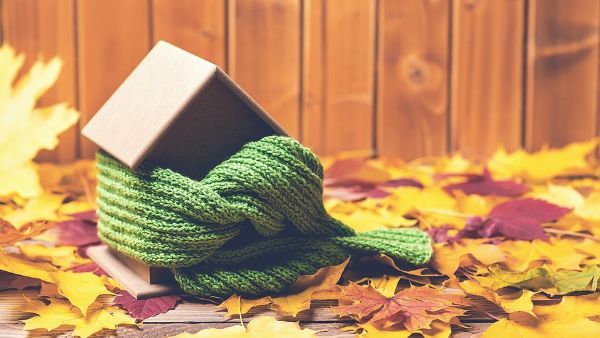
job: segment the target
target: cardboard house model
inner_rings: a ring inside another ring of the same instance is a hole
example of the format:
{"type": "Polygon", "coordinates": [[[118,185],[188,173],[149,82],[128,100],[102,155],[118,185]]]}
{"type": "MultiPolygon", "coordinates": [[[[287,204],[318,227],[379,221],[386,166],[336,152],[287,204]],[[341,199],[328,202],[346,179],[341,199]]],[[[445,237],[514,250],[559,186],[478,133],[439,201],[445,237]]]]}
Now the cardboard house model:
{"type": "MultiPolygon", "coordinates": [[[[196,179],[202,178],[209,170],[240,149],[246,143],[273,134],[286,135],[284,130],[254,101],[217,66],[161,40],[155,46],[107,101],[83,129],[82,134],[131,169],[136,169],[145,159],[196,179]]],[[[176,287],[168,270],[145,265],[112,251],[105,246],[97,246],[87,252],[104,270],[117,280],[133,295],[138,298],[150,297],[176,292],[176,287]]]]}

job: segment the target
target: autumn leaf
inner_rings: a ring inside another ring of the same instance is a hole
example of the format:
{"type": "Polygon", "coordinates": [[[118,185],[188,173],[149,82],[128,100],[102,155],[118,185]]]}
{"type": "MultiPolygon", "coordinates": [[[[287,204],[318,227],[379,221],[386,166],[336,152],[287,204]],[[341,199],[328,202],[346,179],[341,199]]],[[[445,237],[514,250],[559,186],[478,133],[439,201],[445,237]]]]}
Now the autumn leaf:
{"type": "Polygon", "coordinates": [[[398,324],[402,324],[410,332],[416,332],[422,329],[430,329],[432,321],[439,320],[447,322],[456,317],[463,315],[465,310],[461,308],[469,304],[461,293],[452,293],[447,289],[440,289],[429,287],[410,287],[397,293],[392,297],[387,297],[378,292],[371,286],[361,286],[355,283],[350,283],[349,285],[341,288],[341,294],[339,300],[343,303],[351,303],[347,305],[341,305],[335,308],[335,312],[341,315],[348,315],[360,321],[367,321],[383,328],[398,324]]]}
{"type": "Polygon", "coordinates": [[[48,246],[37,244],[30,245],[28,244],[20,244],[18,247],[22,254],[27,258],[33,261],[45,261],[63,269],[68,269],[77,265],[85,264],[90,262],[90,260],[82,257],[77,254],[77,248],[73,246],[48,246]]]}
{"type": "Polygon", "coordinates": [[[474,280],[466,280],[459,283],[462,290],[469,294],[482,297],[502,308],[506,313],[521,312],[528,313],[534,316],[532,298],[537,293],[527,290],[510,290],[509,292],[500,294],[494,290],[486,288],[474,280]]]}
{"type": "Polygon", "coordinates": [[[350,158],[348,159],[342,159],[335,162],[324,173],[325,178],[324,183],[325,186],[344,186],[367,185],[377,185],[389,181],[391,178],[388,172],[380,168],[370,165],[366,160],[357,158],[350,158]]]}
{"type": "Polygon", "coordinates": [[[92,260],[92,262],[85,264],[77,266],[71,269],[74,272],[91,272],[98,276],[108,275],[107,274],[101,267],[100,267],[94,262],[92,260]]]}
{"type": "Polygon", "coordinates": [[[562,295],[578,291],[596,291],[598,288],[598,281],[600,278],[600,267],[596,265],[594,266],[585,266],[580,271],[574,270],[556,270],[548,266],[544,266],[522,272],[513,272],[505,270],[498,266],[489,266],[489,276],[475,276],[474,278],[486,286],[495,290],[506,287],[512,286],[530,289],[536,291],[542,291],[550,295],[562,295]]]}
{"type": "Polygon", "coordinates": [[[315,295],[319,293],[323,294],[337,290],[337,283],[341,277],[343,272],[349,261],[349,259],[339,265],[322,268],[312,275],[300,276],[290,288],[291,294],[284,296],[271,298],[272,303],[270,308],[281,314],[295,316],[302,311],[310,308],[311,300],[315,295]]]}
{"type": "Polygon", "coordinates": [[[136,319],[142,321],[150,317],[153,317],[159,314],[167,312],[175,307],[177,303],[181,298],[179,295],[171,295],[137,300],[126,291],[122,291],[114,298],[114,304],[119,306],[128,312],[127,313],[136,319]]]}
{"type": "Polygon", "coordinates": [[[59,220],[59,216],[57,212],[64,200],[66,196],[44,192],[37,196],[26,201],[22,206],[3,213],[0,217],[13,224],[18,229],[27,225],[33,222],[48,221],[54,221],[59,220]]]}
{"type": "Polygon", "coordinates": [[[72,245],[77,246],[79,254],[87,258],[87,247],[101,243],[98,236],[97,223],[97,216],[94,210],[71,215],[72,219],[60,222],[58,222],[50,231],[56,236],[54,242],[60,245],[72,245]]]}
{"type": "Polygon", "coordinates": [[[515,313],[510,315],[508,319],[501,319],[490,326],[483,335],[484,338],[501,337],[505,338],[522,337],[540,338],[553,337],[595,337],[600,331],[600,322],[594,319],[600,315],[600,305],[599,293],[589,294],[591,295],[569,296],[563,297],[560,303],[556,305],[535,306],[533,311],[537,318],[525,314],[515,313]]]}
{"type": "Polygon", "coordinates": [[[557,149],[552,149],[544,148],[537,152],[533,153],[528,153],[522,149],[509,154],[503,148],[496,151],[488,162],[488,166],[491,172],[499,175],[503,177],[522,177],[534,181],[543,181],[548,180],[556,176],[567,174],[571,170],[591,169],[590,163],[586,160],[586,156],[594,150],[598,145],[600,139],[596,138],[586,142],[574,143],[570,144],[565,147],[557,149]]]}
{"type": "Polygon", "coordinates": [[[399,283],[402,277],[400,276],[393,276],[383,275],[385,276],[369,278],[370,283],[368,284],[381,294],[386,297],[393,297],[395,294],[399,283]]]}
{"type": "Polygon", "coordinates": [[[14,225],[7,221],[0,218],[0,247],[13,244],[19,241],[34,237],[40,234],[52,226],[52,224],[48,222],[41,221],[37,222],[31,222],[24,225],[17,229],[14,225]]]}
{"type": "Polygon", "coordinates": [[[16,194],[26,197],[31,197],[40,193],[41,189],[35,165],[32,160],[40,149],[53,149],[58,143],[58,135],[76,122],[79,114],[65,104],[59,104],[38,108],[36,104],[38,100],[57,80],[61,66],[61,62],[57,57],[46,63],[37,61],[22,78],[15,81],[24,61],[24,55],[16,55],[14,49],[7,45],[3,45],[0,49],[0,68],[2,72],[0,76],[0,124],[4,128],[0,136],[0,175],[3,179],[0,185],[0,196],[16,194]]]}
{"type": "Polygon", "coordinates": [[[483,240],[479,239],[465,239],[458,242],[446,244],[440,243],[434,244],[434,253],[430,265],[441,273],[448,276],[452,276],[459,267],[463,267],[473,265],[479,262],[486,266],[497,263],[506,261],[507,255],[499,246],[488,244],[483,240]]]}
{"type": "Polygon", "coordinates": [[[501,236],[511,239],[531,240],[536,239],[547,239],[548,237],[544,232],[542,226],[543,222],[555,221],[570,212],[570,209],[560,207],[541,200],[531,199],[520,199],[505,202],[494,207],[485,220],[478,217],[470,218],[465,228],[460,231],[452,240],[463,238],[487,238],[501,236]]]}
{"type": "Polygon", "coordinates": [[[22,290],[29,287],[38,287],[41,285],[39,280],[14,274],[7,273],[3,272],[0,272],[0,291],[12,289],[22,290]]]}
{"type": "Polygon", "coordinates": [[[44,329],[50,332],[62,326],[74,327],[73,333],[75,336],[86,337],[104,329],[115,329],[120,325],[136,325],[135,320],[127,315],[124,311],[113,306],[109,306],[95,309],[86,315],[88,316],[83,316],[79,309],[73,306],[66,300],[51,298],[49,304],[36,300],[25,298],[27,303],[21,310],[25,312],[33,313],[38,315],[32,318],[24,320],[26,330],[44,329]]]}
{"type": "MultiPolygon", "coordinates": [[[[510,180],[494,180],[486,167],[482,175],[464,175],[466,174],[458,175],[465,177],[466,181],[458,183],[449,184],[444,187],[447,191],[452,192],[456,190],[460,190],[466,194],[491,195],[514,197],[524,194],[528,189],[526,185],[510,180]]],[[[456,176],[457,174],[452,175],[456,176]]]]}
{"type": "Polygon", "coordinates": [[[104,280],[100,277],[89,272],[83,273],[76,273],[69,271],[61,271],[51,264],[43,262],[34,262],[12,255],[7,254],[0,252],[0,270],[24,276],[41,280],[49,283],[56,284],[58,292],[65,297],[74,305],[80,309],[82,313],[87,313],[88,308],[100,295],[107,294],[113,294],[106,287],[104,280]]]}

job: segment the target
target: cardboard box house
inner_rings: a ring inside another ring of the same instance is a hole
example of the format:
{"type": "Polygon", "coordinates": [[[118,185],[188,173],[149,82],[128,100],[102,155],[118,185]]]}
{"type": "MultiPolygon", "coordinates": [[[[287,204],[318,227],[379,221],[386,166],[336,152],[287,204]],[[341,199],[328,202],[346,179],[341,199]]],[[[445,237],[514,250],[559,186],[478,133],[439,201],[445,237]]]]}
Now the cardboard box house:
{"type": "MultiPolygon", "coordinates": [[[[154,47],[82,130],[83,135],[130,168],[135,169],[146,160],[196,179],[202,178],[209,170],[240,149],[246,143],[273,134],[286,135],[285,131],[254,101],[217,66],[161,40],[154,47]]],[[[89,254],[98,264],[137,298],[151,297],[174,292],[176,288],[167,269],[148,266],[112,251],[105,246],[90,248],[89,254]]]]}

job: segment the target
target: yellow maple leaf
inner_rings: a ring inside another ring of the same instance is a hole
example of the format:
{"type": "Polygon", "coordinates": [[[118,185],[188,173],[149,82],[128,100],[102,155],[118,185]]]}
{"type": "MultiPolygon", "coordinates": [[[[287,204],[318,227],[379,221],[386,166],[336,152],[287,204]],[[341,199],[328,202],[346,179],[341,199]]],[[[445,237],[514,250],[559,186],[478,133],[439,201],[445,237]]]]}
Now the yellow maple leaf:
{"type": "Polygon", "coordinates": [[[580,206],[584,203],[585,199],[582,194],[571,186],[562,185],[548,184],[548,185],[537,189],[528,194],[528,196],[543,200],[561,207],[574,209],[580,206]]]}
{"type": "Polygon", "coordinates": [[[507,338],[518,337],[529,337],[533,338],[540,337],[595,337],[600,331],[600,322],[593,319],[600,314],[600,292],[588,295],[572,296],[565,296],[560,303],[556,305],[540,306],[535,306],[533,311],[538,318],[534,318],[526,314],[514,313],[509,316],[509,319],[503,319],[491,325],[483,335],[484,338],[499,337],[507,338]]]}
{"type": "Polygon", "coordinates": [[[271,308],[280,314],[295,316],[300,312],[309,308],[314,295],[320,293],[329,294],[329,292],[337,292],[337,283],[341,277],[347,264],[349,263],[349,259],[336,266],[332,266],[319,269],[314,275],[300,276],[290,288],[292,294],[280,297],[272,297],[271,300],[272,301],[271,308]],[[293,290],[301,290],[295,294],[293,290]]]}
{"type": "Polygon", "coordinates": [[[22,307],[22,311],[36,314],[37,316],[24,320],[26,330],[45,329],[49,332],[62,326],[74,327],[73,333],[75,336],[86,337],[104,329],[115,329],[120,325],[136,325],[135,319],[126,314],[125,311],[113,306],[102,307],[91,312],[84,317],[78,308],[73,306],[66,300],[51,298],[48,305],[41,301],[25,298],[27,303],[22,307]]]}
{"type": "Polygon", "coordinates": [[[461,289],[467,293],[485,298],[489,301],[496,304],[508,313],[517,312],[524,312],[536,316],[533,312],[533,306],[532,297],[537,293],[527,290],[520,290],[501,295],[494,291],[483,286],[474,280],[466,280],[459,283],[461,289]]]}
{"type": "Polygon", "coordinates": [[[488,167],[496,178],[501,178],[522,177],[534,181],[545,181],[559,175],[567,174],[572,170],[591,170],[591,166],[586,159],[586,156],[594,150],[600,142],[600,139],[596,138],[586,142],[572,143],[562,148],[556,149],[552,149],[544,148],[537,152],[529,153],[523,150],[518,150],[509,154],[502,148],[496,151],[488,162],[488,167]]]}
{"type": "Polygon", "coordinates": [[[0,270],[23,276],[39,279],[46,282],[56,284],[59,293],[65,297],[74,305],[80,309],[82,313],[87,313],[88,308],[100,295],[107,294],[113,294],[106,287],[105,282],[109,282],[107,278],[102,278],[90,272],[80,273],[59,270],[53,265],[43,262],[34,262],[20,258],[16,256],[0,252],[0,270]]]}
{"type": "Polygon", "coordinates": [[[38,176],[35,165],[32,160],[40,149],[53,149],[58,143],[58,135],[76,122],[78,118],[78,113],[63,103],[41,108],[35,106],[38,100],[55,82],[60,72],[61,62],[57,57],[46,63],[39,61],[35,63],[25,75],[15,82],[16,77],[24,62],[24,55],[17,55],[12,47],[4,44],[0,49],[0,104],[0,123],[4,131],[0,134],[0,177],[3,178],[0,185],[0,196],[16,194],[26,197],[34,196],[41,192],[38,176]]]}
{"type": "Polygon", "coordinates": [[[21,206],[15,209],[6,210],[3,214],[0,214],[1,217],[10,222],[18,229],[27,224],[36,221],[52,221],[57,220],[60,218],[57,212],[66,196],[44,192],[37,196],[28,200],[21,206]]]}
{"type": "Polygon", "coordinates": [[[398,276],[393,276],[385,275],[381,277],[377,277],[369,278],[371,286],[383,295],[387,297],[393,297],[397,288],[399,282],[402,277],[398,276]]]}
{"type": "Polygon", "coordinates": [[[267,316],[260,316],[253,319],[247,324],[247,328],[241,325],[232,326],[222,329],[211,328],[202,330],[194,334],[188,333],[184,333],[174,336],[178,338],[196,337],[207,338],[254,338],[273,337],[306,338],[316,338],[316,331],[309,329],[301,329],[298,322],[277,321],[275,318],[267,316]]]}
{"type": "Polygon", "coordinates": [[[77,247],[73,246],[57,246],[55,247],[36,244],[26,244],[18,246],[22,254],[29,259],[35,261],[45,261],[50,263],[63,269],[67,269],[77,265],[81,265],[92,261],[82,257],[77,254],[77,247]]]}
{"type": "Polygon", "coordinates": [[[497,263],[506,261],[506,253],[501,250],[497,245],[485,244],[485,240],[479,239],[464,239],[457,243],[446,244],[440,243],[434,244],[434,253],[430,265],[443,274],[449,276],[454,275],[455,271],[460,267],[475,265],[478,261],[486,266],[497,263]]]}
{"type": "Polygon", "coordinates": [[[574,213],[578,216],[585,220],[600,223],[600,191],[593,191],[590,195],[586,197],[585,201],[575,209],[574,213]]]}

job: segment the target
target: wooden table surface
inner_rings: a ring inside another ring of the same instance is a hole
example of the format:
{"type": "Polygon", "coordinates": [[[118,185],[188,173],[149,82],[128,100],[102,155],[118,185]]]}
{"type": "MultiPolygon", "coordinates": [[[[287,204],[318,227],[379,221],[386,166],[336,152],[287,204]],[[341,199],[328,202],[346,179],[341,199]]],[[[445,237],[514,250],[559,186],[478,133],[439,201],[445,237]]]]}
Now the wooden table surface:
{"type": "MultiPolygon", "coordinates": [[[[216,305],[189,298],[178,304],[175,309],[160,315],[146,319],[139,329],[134,327],[120,327],[116,332],[117,337],[168,337],[184,332],[196,332],[205,328],[221,328],[239,324],[241,318],[237,317],[228,318],[216,305]]],[[[4,338],[17,337],[34,337],[49,336],[45,330],[37,330],[29,333],[23,330],[24,325],[21,321],[32,316],[18,310],[25,303],[24,296],[35,297],[40,293],[38,288],[28,288],[24,290],[8,290],[0,291],[0,337],[4,338]]],[[[312,308],[299,314],[296,320],[300,321],[302,327],[320,331],[319,336],[340,337],[354,337],[354,334],[341,332],[337,329],[353,324],[351,319],[345,318],[340,318],[333,314],[330,308],[336,302],[324,301],[313,302],[312,308]]],[[[483,312],[490,313],[494,316],[503,317],[496,306],[482,299],[474,299],[474,310],[468,312],[468,316],[461,318],[466,328],[456,328],[453,337],[467,337],[478,336],[494,321],[483,312]]],[[[264,306],[253,309],[250,313],[243,315],[243,321],[247,322],[257,315],[276,315],[273,311],[267,310],[264,306]]],[[[72,336],[68,330],[55,330],[51,336],[72,336]]],[[[111,331],[103,331],[93,336],[104,336],[111,335],[111,331]]],[[[278,316],[278,319],[293,319],[278,316]]],[[[0,274],[0,281],[6,274],[0,274]]]]}

